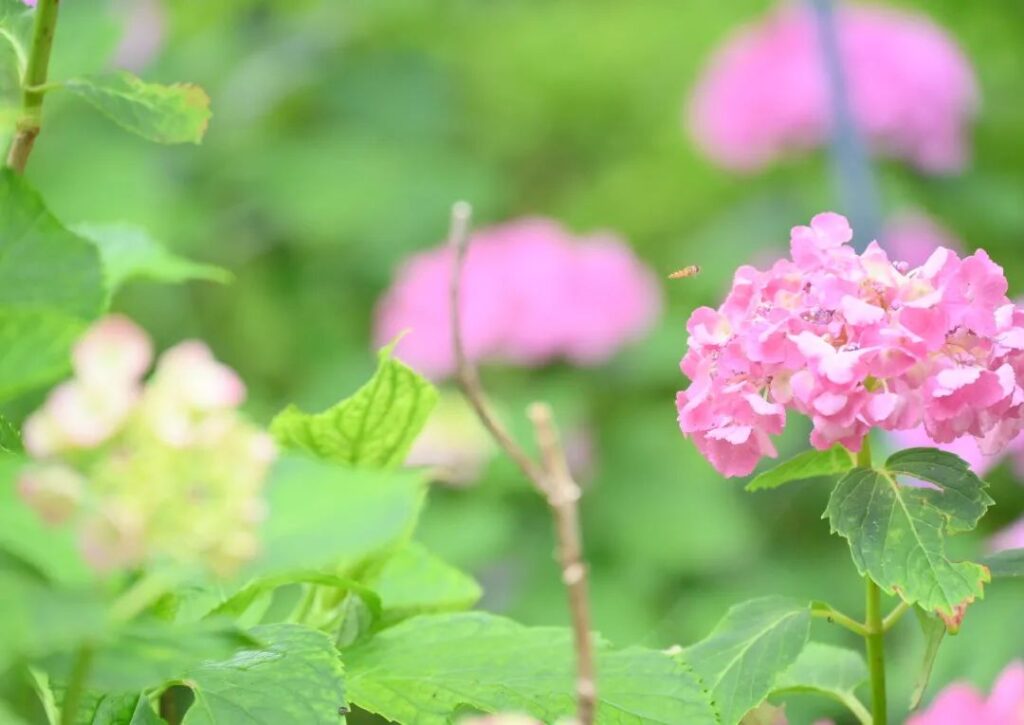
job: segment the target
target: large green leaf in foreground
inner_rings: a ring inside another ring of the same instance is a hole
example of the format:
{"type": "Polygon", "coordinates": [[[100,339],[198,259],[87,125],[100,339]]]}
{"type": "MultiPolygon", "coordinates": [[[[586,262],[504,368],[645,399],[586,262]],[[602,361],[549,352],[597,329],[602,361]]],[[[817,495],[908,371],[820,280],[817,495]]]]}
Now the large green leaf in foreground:
{"type": "MultiPolygon", "coordinates": [[[[524,626],[507,619],[483,613],[416,616],[343,652],[348,672],[349,697],[353,703],[394,721],[422,725],[447,725],[459,711],[524,712],[549,723],[575,712],[573,644],[570,632],[563,628],[524,626]]],[[[708,698],[687,668],[663,652],[635,648],[615,651],[600,646],[597,723],[643,723],[712,725],[717,722],[708,698]]]]}
{"type": "Polygon", "coordinates": [[[767,597],[749,601],[732,607],[707,638],[683,651],[681,658],[692,667],[710,693],[722,725],[733,725],[739,722],[747,712],[761,703],[774,688],[778,677],[793,664],[804,649],[809,636],[811,616],[809,604],[780,597],[767,597]]]}
{"type": "Polygon", "coordinates": [[[11,397],[27,389],[47,383],[61,376],[67,370],[70,345],[89,322],[101,313],[105,300],[105,291],[100,257],[93,245],[70,232],[52,216],[36,193],[22,178],[4,168],[0,173],[0,400],[11,397]]]}
{"type": "Polygon", "coordinates": [[[893,454],[881,468],[855,468],[842,478],[833,492],[825,513],[830,521],[832,530],[848,539],[854,562],[861,573],[869,576],[882,588],[939,615],[953,631],[958,628],[967,607],[975,598],[983,596],[983,584],[991,579],[988,568],[976,563],[951,561],[945,554],[945,536],[972,529],[992,502],[985,490],[986,484],[973,473],[965,462],[953,454],[929,448],[915,448],[893,454]],[[933,487],[907,486],[898,481],[898,476],[907,476],[931,483],[933,487]]]}
{"type": "Polygon", "coordinates": [[[263,528],[263,553],[245,569],[245,575],[260,576],[331,566],[336,571],[389,547],[397,545],[410,535],[419,513],[425,491],[422,477],[415,472],[354,470],[301,456],[285,456],[275,464],[268,493],[269,518],[263,528]]]}
{"type": "Polygon", "coordinates": [[[410,368],[392,357],[393,343],[380,351],[378,369],[371,380],[350,397],[321,413],[309,414],[292,405],[276,416],[271,425],[271,430],[282,446],[306,451],[320,458],[357,467],[372,468],[390,468],[401,464],[436,403],[438,395],[434,387],[410,368]]]}
{"type": "Polygon", "coordinates": [[[262,643],[262,647],[242,651],[227,660],[205,663],[188,674],[187,681],[195,695],[195,701],[184,716],[183,725],[282,725],[289,723],[308,725],[338,725],[346,708],[343,666],[331,639],[322,632],[294,624],[274,624],[255,627],[250,634],[262,643]]]}

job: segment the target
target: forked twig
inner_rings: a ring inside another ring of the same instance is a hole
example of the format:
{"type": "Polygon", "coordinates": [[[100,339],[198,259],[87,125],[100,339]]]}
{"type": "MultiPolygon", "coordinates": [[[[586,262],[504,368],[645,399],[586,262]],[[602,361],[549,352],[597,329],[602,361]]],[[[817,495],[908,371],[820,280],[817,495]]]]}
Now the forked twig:
{"type": "Polygon", "coordinates": [[[550,408],[546,403],[533,403],[527,412],[533,425],[541,460],[536,462],[511,436],[490,407],[474,364],[466,354],[461,328],[461,278],[469,242],[471,207],[467,202],[457,202],[452,209],[449,243],[454,256],[450,289],[451,325],[458,383],[481,422],[504,452],[512,459],[549,504],[554,521],[562,578],[567,590],[576,657],[577,722],[581,725],[592,725],[595,717],[597,696],[595,659],[591,633],[586,564],[583,560],[578,508],[581,490],[571,474],[550,408]]]}

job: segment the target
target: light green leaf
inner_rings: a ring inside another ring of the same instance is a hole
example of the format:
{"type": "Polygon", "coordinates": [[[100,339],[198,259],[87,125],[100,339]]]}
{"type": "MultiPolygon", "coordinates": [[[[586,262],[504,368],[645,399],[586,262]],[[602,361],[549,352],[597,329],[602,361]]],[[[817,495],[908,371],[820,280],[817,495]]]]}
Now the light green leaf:
{"type": "Polygon", "coordinates": [[[0,453],[15,454],[19,454],[23,452],[23,448],[20,430],[0,413],[0,453]]]}
{"type": "Polygon", "coordinates": [[[925,612],[920,607],[914,607],[925,641],[925,649],[922,660],[911,696],[909,709],[914,710],[920,705],[928,685],[936,657],[946,632],[946,627],[942,620],[925,612]]]}
{"type": "Polygon", "coordinates": [[[292,584],[311,584],[346,591],[352,591],[364,602],[376,621],[382,617],[381,599],[376,592],[354,580],[319,571],[303,571],[299,570],[276,576],[261,577],[250,582],[237,592],[211,610],[207,616],[237,617],[244,613],[258,597],[280,587],[292,584]]]}
{"type": "Polygon", "coordinates": [[[250,633],[264,644],[258,649],[242,651],[228,660],[207,663],[189,673],[188,682],[195,694],[196,700],[183,719],[183,725],[233,725],[240,722],[255,725],[281,725],[285,723],[299,723],[311,725],[337,725],[347,708],[343,666],[332,641],[323,632],[292,624],[274,624],[254,628],[250,633]]]}
{"type": "Polygon", "coordinates": [[[99,256],[94,246],[66,229],[50,214],[37,194],[19,176],[4,168],[0,173],[0,400],[57,378],[67,369],[71,343],[87,322],[99,315],[104,305],[105,293],[99,256]]]}
{"type": "Polygon", "coordinates": [[[1024,576],[1024,548],[1018,548],[1001,551],[982,558],[981,563],[988,567],[992,577],[999,578],[1019,577],[1024,576]]]}
{"type": "Polygon", "coordinates": [[[79,552],[72,530],[67,526],[57,527],[46,526],[33,510],[29,508],[17,494],[16,477],[24,461],[15,456],[0,456],[0,552],[7,552],[27,564],[50,580],[68,587],[83,587],[94,580],[94,574],[86,565],[79,552]]]}
{"type": "MultiPolygon", "coordinates": [[[[186,624],[171,624],[160,619],[135,620],[110,632],[108,636],[94,636],[93,653],[87,681],[89,689],[101,692],[137,692],[183,676],[190,669],[207,660],[225,658],[244,648],[249,648],[259,644],[259,640],[241,630],[232,622],[225,620],[207,620],[186,624]]],[[[50,657],[45,663],[46,670],[58,681],[66,682],[73,666],[73,657],[67,652],[50,657]]]]}
{"type": "Polygon", "coordinates": [[[789,482],[823,476],[828,476],[846,472],[854,466],[854,459],[851,453],[841,445],[837,445],[825,451],[811,450],[803,452],[776,466],[759,474],[747,484],[746,491],[753,491],[776,488],[789,482]]]}
{"type": "Polygon", "coordinates": [[[991,503],[983,482],[956,455],[933,449],[912,449],[892,455],[881,469],[855,468],[842,478],[834,490],[824,515],[829,518],[833,533],[839,533],[848,540],[854,562],[861,573],[869,576],[883,589],[940,616],[951,630],[957,630],[967,607],[975,598],[983,596],[983,585],[990,580],[988,569],[976,563],[951,561],[945,555],[945,536],[972,528],[991,503]],[[897,479],[900,474],[931,482],[936,488],[911,487],[900,484],[897,479]]]}
{"type": "Polygon", "coordinates": [[[745,714],[763,701],[772,690],[779,675],[795,662],[808,641],[811,618],[809,604],[780,597],[767,597],[749,601],[731,608],[707,638],[684,650],[681,656],[693,669],[710,692],[723,725],[733,725],[741,720],[745,714]]]}
{"type": "Polygon", "coordinates": [[[0,663],[0,673],[14,660],[20,657],[35,658],[76,647],[85,640],[100,635],[106,630],[107,618],[101,603],[89,593],[56,588],[16,570],[0,569],[0,663]]]}
{"type": "Polygon", "coordinates": [[[425,492],[424,480],[418,473],[354,470],[299,456],[285,456],[275,465],[268,492],[269,518],[263,528],[263,552],[243,573],[254,577],[330,566],[339,571],[401,542],[410,535],[417,519],[425,492]]]}
{"type": "Polygon", "coordinates": [[[76,232],[96,245],[103,261],[108,289],[112,294],[130,280],[143,279],[171,283],[179,283],[191,280],[203,280],[221,283],[229,282],[232,276],[224,269],[211,265],[194,262],[170,252],[141,228],[123,224],[107,225],[79,224],[74,227],[76,232]]]}
{"type": "Polygon", "coordinates": [[[0,722],[4,725],[29,725],[29,723],[18,715],[11,707],[2,700],[0,700],[0,722]]]}
{"type": "Polygon", "coordinates": [[[276,416],[271,425],[271,431],[282,446],[306,451],[326,460],[365,468],[392,468],[401,464],[437,401],[437,391],[429,382],[392,356],[393,343],[380,351],[377,371],[371,380],[353,395],[318,415],[305,413],[292,404],[276,416]]]}
{"type": "MultiPolygon", "coordinates": [[[[138,693],[104,693],[93,691],[87,691],[83,695],[74,720],[75,725],[123,725],[130,722],[137,708],[139,697],[138,693]]],[[[62,707],[66,690],[62,688],[54,688],[57,707],[62,707]]]]}
{"type": "Polygon", "coordinates": [[[166,721],[158,715],[149,699],[144,696],[140,696],[131,719],[129,725],[166,725],[166,721]]]}
{"type": "Polygon", "coordinates": [[[388,559],[373,586],[382,599],[384,609],[382,625],[388,626],[416,614],[464,610],[472,607],[483,593],[473,578],[435,556],[418,543],[410,542],[388,559]]]}
{"type": "MultiPolygon", "coordinates": [[[[353,703],[393,721],[423,725],[447,725],[456,711],[470,709],[486,712],[523,712],[549,723],[574,712],[574,653],[570,631],[564,628],[527,627],[495,615],[473,612],[441,615],[425,615],[406,620],[343,652],[349,675],[349,696],[353,703]]],[[[613,652],[599,642],[597,723],[648,723],[710,725],[717,722],[708,698],[687,668],[665,653],[635,648],[613,652]]]]}
{"type": "Polygon", "coordinates": [[[164,144],[187,143],[200,143],[210,120],[209,98],[202,88],[191,84],[163,85],[145,82],[128,72],[121,71],[112,73],[75,78],[64,82],[65,88],[87,101],[120,126],[148,140],[164,144]]]}
{"type": "Polygon", "coordinates": [[[871,715],[857,697],[855,691],[868,677],[868,671],[862,655],[854,650],[810,641],[793,664],[780,675],[773,690],[773,694],[781,695],[791,692],[805,692],[816,693],[834,699],[849,708],[861,722],[870,725],[871,715]]]}

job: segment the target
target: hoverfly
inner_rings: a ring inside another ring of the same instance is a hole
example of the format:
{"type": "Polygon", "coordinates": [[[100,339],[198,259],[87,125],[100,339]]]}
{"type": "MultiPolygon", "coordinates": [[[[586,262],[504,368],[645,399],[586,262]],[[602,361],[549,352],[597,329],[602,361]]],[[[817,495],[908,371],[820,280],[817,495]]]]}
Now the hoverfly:
{"type": "Polygon", "coordinates": [[[690,265],[673,272],[667,276],[670,279],[683,279],[693,277],[700,273],[700,267],[697,265],[690,265]]]}

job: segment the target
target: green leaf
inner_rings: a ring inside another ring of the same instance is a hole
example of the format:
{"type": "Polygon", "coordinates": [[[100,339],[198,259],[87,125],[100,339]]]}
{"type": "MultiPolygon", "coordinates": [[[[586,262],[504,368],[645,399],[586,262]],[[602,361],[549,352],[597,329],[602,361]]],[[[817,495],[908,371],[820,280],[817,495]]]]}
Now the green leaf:
{"type": "Polygon", "coordinates": [[[681,656],[693,669],[710,692],[723,725],[737,724],[746,713],[762,702],[772,690],[778,676],[795,662],[808,641],[811,618],[809,604],[780,597],[767,597],[749,601],[731,608],[711,633],[703,640],[685,649],[681,656]]]}
{"type": "Polygon", "coordinates": [[[854,562],[861,573],[869,576],[882,588],[939,615],[953,632],[958,628],[967,607],[975,598],[983,596],[983,585],[990,580],[988,569],[976,563],[951,561],[945,555],[945,536],[971,529],[992,502],[985,490],[986,485],[955,455],[938,450],[918,448],[900,452],[890,457],[882,469],[855,468],[840,480],[832,494],[824,515],[829,518],[832,530],[848,540],[854,562]],[[900,484],[897,479],[900,474],[930,482],[935,488],[912,487],[900,484]]]}
{"type": "Polygon", "coordinates": [[[145,82],[128,72],[119,72],[87,76],[64,81],[63,87],[88,102],[120,126],[148,140],[165,144],[188,143],[200,143],[206,131],[210,119],[209,98],[202,88],[191,84],[164,85],[145,82]]]}
{"type": "Polygon", "coordinates": [[[992,577],[999,578],[1019,577],[1024,576],[1024,548],[1019,548],[1000,551],[982,558],[981,563],[988,567],[992,577]]]}
{"type": "Polygon", "coordinates": [[[382,617],[381,599],[376,592],[352,579],[323,572],[302,570],[275,576],[261,577],[250,582],[240,590],[211,610],[207,616],[237,617],[243,614],[257,598],[278,588],[292,584],[312,584],[354,592],[366,605],[376,621],[382,617]]]}
{"type": "Polygon", "coordinates": [[[23,452],[23,446],[20,432],[17,427],[0,414],[0,453],[19,454],[23,452]]]}
{"type": "Polygon", "coordinates": [[[746,491],[754,491],[776,488],[789,482],[823,476],[828,476],[846,472],[854,466],[854,458],[847,449],[839,444],[825,451],[811,450],[803,452],[776,466],[755,476],[746,486],[746,491]]]}
{"type": "Polygon", "coordinates": [[[773,690],[773,694],[781,695],[792,692],[804,692],[815,693],[834,699],[849,708],[862,723],[870,724],[871,716],[857,697],[855,691],[868,677],[868,671],[862,655],[854,650],[815,642],[809,642],[792,665],[780,675],[773,690]]]}
{"type": "Polygon", "coordinates": [[[330,566],[339,571],[401,542],[412,533],[426,491],[421,474],[403,471],[390,472],[348,469],[301,456],[285,456],[275,465],[268,491],[269,518],[263,528],[263,553],[245,570],[244,575],[255,577],[330,566]]]}
{"type": "Polygon", "coordinates": [[[306,451],[320,458],[357,467],[378,468],[392,468],[401,464],[437,401],[437,391],[430,383],[404,364],[392,357],[393,343],[380,350],[378,368],[371,380],[353,395],[320,414],[307,414],[292,405],[277,415],[271,425],[271,431],[282,446],[306,451]]]}
{"type": "Polygon", "coordinates": [[[71,344],[87,323],[100,314],[106,299],[99,256],[94,246],[66,229],[50,214],[37,194],[18,176],[6,168],[0,171],[0,400],[53,380],[66,372],[71,344]]]}
{"type": "MultiPolygon", "coordinates": [[[[149,619],[134,621],[110,632],[108,636],[94,638],[92,659],[87,681],[89,689],[104,692],[137,692],[183,676],[188,670],[207,660],[225,658],[244,648],[251,648],[260,642],[227,620],[207,620],[186,624],[171,624],[161,620],[149,619]]],[[[73,662],[72,654],[62,653],[51,657],[44,664],[57,681],[67,681],[73,662]]]]}
{"type": "Polygon", "coordinates": [[[25,563],[51,581],[70,587],[82,587],[93,581],[95,577],[80,555],[73,531],[68,526],[56,527],[47,526],[31,508],[18,495],[16,487],[16,476],[24,461],[15,456],[0,456],[0,552],[6,552],[25,563]]]}
{"type": "Polygon", "coordinates": [[[83,641],[102,634],[107,626],[106,614],[100,602],[89,593],[51,587],[46,583],[9,569],[0,569],[0,663],[0,673],[16,658],[36,658],[77,647],[83,641]]]}
{"type": "Polygon", "coordinates": [[[96,245],[102,258],[108,287],[111,295],[129,280],[142,279],[170,283],[179,283],[191,280],[203,280],[221,283],[230,282],[231,274],[220,267],[194,262],[170,252],[141,228],[122,224],[104,225],[80,224],[75,226],[76,232],[96,245]]]}
{"type": "Polygon", "coordinates": [[[311,725],[338,725],[339,715],[347,709],[343,666],[331,639],[322,632],[293,624],[273,624],[254,628],[250,634],[265,644],[259,649],[242,651],[228,660],[207,663],[189,673],[188,682],[195,694],[196,700],[183,719],[183,725],[223,725],[241,723],[256,725],[280,725],[284,723],[300,723],[311,725]]]}
{"type": "MultiPolygon", "coordinates": [[[[83,695],[74,721],[75,725],[123,725],[131,721],[136,710],[140,698],[138,693],[103,693],[95,691],[87,691],[83,695]]],[[[55,691],[57,706],[62,707],[66,690],[58,687],[55,691]]]]}
{"type": "Polygon", "coordinates": [[[384,609],[382,625],[387,626],[417,614],[464,610],[472,607],[483,593],[473,578],[435,556],[418,543],[411,541],[389,558],[373,585],[383,602],[384,609]]]}
{"type": "Polygon", "coordinates": [[[936,657],[946,632],[946,627],[942,620],[925,612],[919,607],[914,608],[925,639],[925,649],[922,660],[911,696],[909,710],[914,710],[920,705],[928,685],[936,657]]]}
{"type": "Polygon", "coordinates": [[[2,700],[0,700],[0,722],[4,725],[29,725],[29,723],[17,714],[14,709],[2,700]]]}
{"type": "MultiPolygon", "coordinates": [[[[549,723],[574,712],[574,654],[571,633],[565,628],[527,627],[501,617],[478,612],[413,617],[343,652],[349,675],[349,696],[353,703],[393,721],[432,725],[447,725],[455,712],[468,709],[486,712],[523,712],[549,723]]],[[[709,725],[717,722],[709,700],[689,670],[666,653],[635,648],[613,652],[598,641],[598,723],[649,723],[709,725]]]]}

